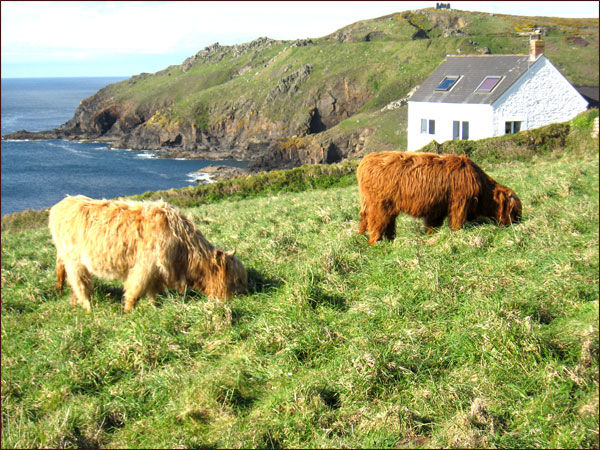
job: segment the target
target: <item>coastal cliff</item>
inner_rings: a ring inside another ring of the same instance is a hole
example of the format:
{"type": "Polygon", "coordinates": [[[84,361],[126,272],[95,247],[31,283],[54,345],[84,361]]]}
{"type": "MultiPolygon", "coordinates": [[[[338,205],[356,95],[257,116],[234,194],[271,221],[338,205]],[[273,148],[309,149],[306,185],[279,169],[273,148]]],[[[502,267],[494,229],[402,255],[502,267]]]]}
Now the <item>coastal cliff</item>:
{"type": "Polygon", "coordinates": [[[152,74],[144,73],[105,87],[80,103],[72,118],[57,129],[32,133],[24,130],[6,135],[2,139],[84,139],[110,142],[113,148],[154,149],[159,155],[206,159],[229,158],[250,159],[250,169],[286,168],[308,163],[328,163],[362,155],[366,151],[405,148],[406,139],[406,96],[438,66],[447,54],[526,53],[523,35],[534,28],[543,30],[548,56],[573,84],[598,85],[598,19],[529,18],[448,10],[426,9],[401,13],[355,23],[322,38],[282,41],[263,37],[242,45],[222,46],[216,43],[187,58],[183,63],[152,74]]]}

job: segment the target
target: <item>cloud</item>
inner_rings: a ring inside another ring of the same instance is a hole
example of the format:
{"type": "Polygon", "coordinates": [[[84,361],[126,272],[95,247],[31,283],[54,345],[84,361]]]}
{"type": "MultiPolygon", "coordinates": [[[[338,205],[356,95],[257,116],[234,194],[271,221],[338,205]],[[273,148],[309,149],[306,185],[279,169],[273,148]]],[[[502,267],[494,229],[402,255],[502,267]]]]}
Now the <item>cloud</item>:
{"type": "MultiPolygon", "coordinates": [[[[426,1],[404,2],[378,1],[363,2],[353,1],[256,1],[130,2],[126,1],[106,2],[71,1],[47,2],[1,2],[1,46],[3,63],[45,61],[81,61],[126,55],[141,55],[192,54],[214,42],[228,45],[245,42],[261,36],[279,39],[315,38],[331,33],[354,22],[407,10],[434,6],[434,2],[426,1]]],[[[539,2],[459,2],[451,2],[452,8],[526,15],[539,13],[539,2]]],[[[547,2],[544,7],[544,13],[558,15],[552,8],[562,7],[561,16],[594,12],[597,18],[597,2],[547,2]]]]}
{"type": "Polygon", "coordinates": [[[249,37],[266,36],[277,39],[295,39],[305,37],[320,37],[355,21],[384,15],[404,6],[427,7],[430,2],[409,2],[405,3],[387,2],[254,2],[216,2],[2,2],[2,21],[1,34],[2,56],[10,60],[86,59],[96,55],[119,54],[163,54],[176,51],[196,51],[216,41],[226,44],[240,43],[249,37]]]}
{"type": "Polygon", "coordinates": [[[168,29],[164,21],[174,20],[165,4],[159,4],[145,8],[141,8],[129,3],[110,3],[104,4],[81,2],[18,2],[2,2],[2,50],[3,56],[21,52],[34,58],[46,53],[46,58],[55,57],[59,58],[71,54],[76,58],[80,57],[80,51],[90,55],[96,53],[161,53],[169,51],[176,45],[181,34],[177,28],[168,29]]]}

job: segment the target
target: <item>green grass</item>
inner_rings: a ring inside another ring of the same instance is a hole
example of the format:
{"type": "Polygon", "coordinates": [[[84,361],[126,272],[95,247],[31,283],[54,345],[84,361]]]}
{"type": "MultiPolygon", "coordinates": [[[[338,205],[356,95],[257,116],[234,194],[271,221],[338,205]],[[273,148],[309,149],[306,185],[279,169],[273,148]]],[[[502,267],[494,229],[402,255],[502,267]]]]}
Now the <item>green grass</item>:
{"type": "Polygon", "coordinates": [[[276,170],[219,181],[213,184],[192,186],[161,191],[150,191],[132,198],[136,200],[153,200],[162,199],[174,205],[182,207],[188,207],[200,204],[212,203],[225,199],[237,199],[259,197],[285,192],[301,192],[310,190],[352,185],[356,183],[355,171],[359,161],[348,160],[341,163],[329,165],[323,164],[307,165],[287,170],[276,170]]]}
{"type": "Polygon", "coordinates": [[[250,292],[225,303],[213,302],[200,294],[167,292],[155,308],[145,298],[131,314],[123,315],[120,282],[95,282],[92,316],[70,305],[67,293],[59,298],[54,288],[54,251],[47,228],[2,232],[2,448],[54,447],[165,448],[344,448],[449,447],[472,448],[598,448],[598,153],[596,144],[570,152],[556,151],[514,161],[477,161],[488,174],[517,191],[524,204],[523,222],[510,228],[471,224],[454,233],[446,225],[433,235],[425,235],[422,222],[404,215],[397,218],[397,239],[368,246],[365,236],[357,236],[359,204],[356,183],[285,193],[285,186],[245,198],[224,198],[185,209],[208,239],[221,248],[234,249],[249,270],[250,292]]]}

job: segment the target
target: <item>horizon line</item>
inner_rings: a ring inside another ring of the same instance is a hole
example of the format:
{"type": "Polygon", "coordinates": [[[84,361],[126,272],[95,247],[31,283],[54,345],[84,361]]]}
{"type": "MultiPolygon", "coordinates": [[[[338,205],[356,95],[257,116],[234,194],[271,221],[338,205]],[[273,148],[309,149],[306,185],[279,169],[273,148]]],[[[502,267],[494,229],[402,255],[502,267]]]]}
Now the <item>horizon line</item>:
{"type": "Polygon", "coordinates": [[[17,79],[52,79],[75,78],[129,78],[136,75],[86,75],[82,76],[12,76],[4,77],[0,76],[0,80],[17,79]]]}

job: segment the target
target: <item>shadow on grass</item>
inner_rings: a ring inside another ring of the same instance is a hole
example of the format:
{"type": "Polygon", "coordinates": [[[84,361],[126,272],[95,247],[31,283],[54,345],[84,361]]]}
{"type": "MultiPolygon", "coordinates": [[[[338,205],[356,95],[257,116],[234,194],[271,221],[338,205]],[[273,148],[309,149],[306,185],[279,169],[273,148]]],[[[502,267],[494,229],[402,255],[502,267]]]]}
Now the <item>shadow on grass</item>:
{"type": "MultiPolygon", "coordinates": [[[[488,226],[492,225],[498,228],[509,228],[509,226],[500,226],[496,220],[489,218],[480,217],[476,219],[467,221],[461,228],[465,230],[477,229],[484,226],[488,226]]],[[[421,220],[415,219],[413,226],[413,229],[416,234],[427,237],[428,236],[434,236],[444,228],[449,228],[447,219],[445,219],[443,224],[436,228],[430,233],[428,231],[424,224],[421,220]]],[[[526,220],[522,219],[518,222],[516,222],[512,225],[517,225],[522,223],[526,220]]]]}
{"type": "MultiPolygon", "coordinates": [[[[124,289],[120,286],[113,285],[104,283],[98,280],[94,280],[90,292],[92,307],[96,304],[112,303],[117,304],[122,303],[123,299],[124,289]]],[[[72,287],[67,283],[65,283],[62,297],[57,290],[55,295],[57,299],[65,299],[69,302],[71,297],[72,287]]]]}
{"type": "MultiPolygon", "coordinates": [[[[282,282],[279,280],[268,278],[258,271],[253,269],[248,269],[248,289],[246,294],[267,293],[271,292],[281,286],[282,282]]],[[[110,303],[122,303],[124,295],[124,288],[118,285],[108,284],[98,280],[94,280],[92,289],[94,300],[101,299],[101,302],[107,301],[110,303]]],[[[185,292],[181,293],[175,290],[166,289],[164,293],[156,296],[155,307],[161,307],[162,303],[170,296],[176,296],[180,302],[186,303],[196,301],[205,296],[202,292],[189,288],[187,288],[185,292]]],[[[71,288],[65,282],[65,290],[63,297],[69,297],[71,288]]],[[[138,300],[138,305],[140,301],[148,301],[148,297],[144,296],[138,300]]],[[[12,309],[24,309],[24,305],[19,305],[12,309]]],[[[59,299],[58,291],[53,294],[59,299]]]]}
{"type": "Polygon", "coordinates": [[[38,305],[35,304],[28,300],[24,300],[20,299],[11,299],[7,300],[3,299],[1,305],[2,313],[8,313],[13,312],[21,314],[24,313],[29,313],[37,310],[38,305]]]}
{"type": "Polygon", "coordinates": [[[339,409],[342,405],[341,399],[339,393],[336,391],[325,387],[321,387],[317,389],[317,393],[319,394],[326,406],[332,409],[339,409]]]}
{"type": "Polygon", "coordinates": [[[122,286],[117,286],[99,282],[95,282],[93,287],[94,295],[102,298],[107,300],[112,303],[121,303],[123,298],[124,290],[122,286]]]}
{"type": "Polygon", "coordinates": [[[273,291],[282,285],[282,282],[279,280],[267,278],[261,273],[254,269],[251,268],[247,269],[248,279],[248,294],[265,293],[269,293],[273,291]]]}
{"type": "Polygon", "coordinates": [[[70,433],[64,436],[59,439],[60,443],[58,448],[100,448],[100,442],[95,438],[89,436],[82,432],[78,426],[75,426],[70,433]]]}
{"type": "Polygon", "coordinates": [[[311,308],[315,309],[319,306],[323,306],[328,307],[341,312],[344,312],[348,310],[346,299],[341,296],[334,294],[328,293],[319,287],[313,287],[312,291],[308,299],[309,304],[311,308]]]}
{"type": "Polygon", "coordinates": [[[233,386],[225,384],[219,387],[216,394],[216,400],[221,404],[231,406],[238,414],[251,408],[257,399],[257,397],[250,392],[248,387],[240,386],[233,386]]]}

